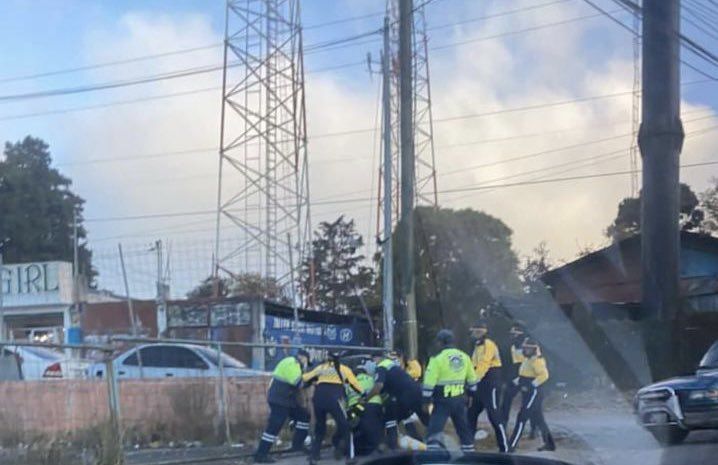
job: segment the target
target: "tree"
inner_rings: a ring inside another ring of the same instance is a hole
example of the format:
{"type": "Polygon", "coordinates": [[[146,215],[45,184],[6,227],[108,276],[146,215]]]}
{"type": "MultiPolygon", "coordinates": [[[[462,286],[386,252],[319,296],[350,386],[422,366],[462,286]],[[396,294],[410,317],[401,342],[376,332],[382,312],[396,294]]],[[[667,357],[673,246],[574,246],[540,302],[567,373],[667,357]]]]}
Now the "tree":
{"type": "Polygon", "coordinates": [[[348,221],[343,215],[333,222],[321,222],[312,242],[312,256],[302,264],[301,285],[305,295],[315,297],[317,306],[324,310],[339,313],[346,313],[352,310],[362,310],[361,297],[366,305],[373,305],[375,299],[375,274],[373,269],[365,265],[366,257],[359,252],[364,245],[363,238],[356,230],[354,219],[348,221]]]}
{"type": "MultiPolygon", "coordinates": [[[[288,302],[289,300],[283,287],[277,282],[275,278],[263,277],[257,273],[241,273],[232,277],[222,277],[218,278],[216,284],[217,292],[217,296],[222,298],[227,297],[245,296],[246,297],[259,297],[273,300],[281,302],[288,302]]],[[[187,298],[210,298],[214,296],[215,284],[215,278],[211,276],[206,278],[194,289],[187,294],[187,298]]]]}
{"type": "MultiPolygon", "coordinates": [[[[208,298],[214,297],[215,285],[215,280],[213,276],[209,276],[202,281],[199,285],[187,293],[187,298],[191,299],[208,298]]],[[[228,297],[229,295],[229,290],[231,286],[231,282],[229,278],[222,277],[217,279],[216,283],[217,291],[217,296],[221,298],[228,297]]]]}
{"type": "MultiPolygon", "coordinates": [[[[512,248],[512,230],[500,220],[485,213],[469,209],[457,210],[419,206],[415,211],[416,259],[415,279],[420,346],[425,353],[430,346],[438,329],[445,327],[453,329],[460,343],[468,342],[468,325],[480,317],[505,318],[500,302],[502,296],[520,294],[522,286],[518,274],[518,260],[512,248]]],[[[400,293],[400,276],[398,271],[395,277],[396,296],[400,293]]],[[[401,302],[395,297],[396,315],[401,319],[401,302]]],[[[396,245],[397,237],[396,232],[393,239],[396,245]]],[[[399,272],[401,267],[394,266],[399,272]]],[[[395,255],[395,264],[399,263],[395,255]]]]}
{"type": "Polygon", "coordinates": [[[2,250],[4,261],[14,263],[57,260],[73,261],[73,214],[77,217],[79,249],[79,271],[92,280],[96,273],[91,264],[91,253],[86,244],[87,233],[83,225],[83,199],[71,191],[72,181],[51,166],[51,157],[48,144],[40,139],[28,136],[20,142],[5,144],[4,157],[0,162],[0,241],[5,241],[2,250]]]}
{"type": "Polygon", "coordinates": [[[705,215],[704,216],[703,227],[705,231],[713,233],[718,232],[718,178],[711,178],[711,186],[700,195],[701,207],[705,215]]]}
{"type": "Polygon", "coordinates": [[[526,256],[519,271],[519,277],[524,287],[525,293],[530,293],[544,288],[540,278],[553,267],[549,258],[549,252],[545,241],[542,241],[534,248],[531,256],[526,256]]]}
{"type": "MultiPolygon", "coordinates": [[[[633,235],[640,233],[641,209],[641,194],[638,198],[632,197],[625,198],[619,203],[617,215],[612,224],[606,229],[605,235],[614,242],[617,242],[633,235]]],[[[687,184],[680,183],[680,201],[679,220],[681,229],[688,231],[700,231],[703,226],[704,212],[699,208],[699,201],[696,195],[687,184]]]]}

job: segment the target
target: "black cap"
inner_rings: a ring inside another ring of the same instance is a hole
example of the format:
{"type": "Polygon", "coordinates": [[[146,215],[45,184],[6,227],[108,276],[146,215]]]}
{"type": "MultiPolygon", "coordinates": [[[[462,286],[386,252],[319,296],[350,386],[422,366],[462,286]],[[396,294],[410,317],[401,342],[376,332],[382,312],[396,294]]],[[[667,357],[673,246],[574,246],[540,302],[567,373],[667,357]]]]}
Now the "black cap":
{"type": "Polygon", "coordinates": [[[484,320],[480,320],[473,324],[472,324],[470,328],[473,329],[479,328],[483,328],[488,330],[488,325],[486,321],[484,320]]]}
{"type": "Polygon", "coordinates": [[[452,331],[448,329],[443,329],[438,332],[436,336],[436,340],[440,345],[445,347],[454,344],[454,335],[452,331]]]}
{"type": "Polygon", "coordinates": [[[296,355],[306,357],[308,361],[311,358],[309,353],[307,350],[303,349],[299,349],[296,355]]]}
{"type": "Polygon", "coordinates": [[[511,329],[509,330],[513,331],[515,330],[524,333],[526,332],[525,326],[523,323],[519,322],[516,322],[511,325],[511,329]]]}
{"type": "Polygon", "coordinates": [[[539,348],[539,344],[538,343],[535,339],[531,338],[526,338],[523,343],[523,346],[539,348]]]}

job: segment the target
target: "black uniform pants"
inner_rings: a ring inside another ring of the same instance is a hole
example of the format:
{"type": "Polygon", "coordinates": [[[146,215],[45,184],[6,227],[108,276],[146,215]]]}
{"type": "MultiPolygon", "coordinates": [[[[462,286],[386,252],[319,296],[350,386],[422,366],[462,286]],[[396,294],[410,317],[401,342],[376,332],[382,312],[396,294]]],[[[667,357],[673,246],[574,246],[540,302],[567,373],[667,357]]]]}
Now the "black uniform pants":
{"type": "Polygon", "coordinates": [[[269,403],[270,412],[266,428],[262,435],[255,455],[259,457],[263,457],[267,455],[288,417],[295,422],[295,430],[292,443],[292,450],[300,450],[308,433],[310,416],[308,411],[304,408],[296,405],[292,407],[285,406],[269,403]]]}
{"type": "Polygon", "coordinates": [[[364,411],[361,415],[354,437],[355,448],[357,455],[362,456],[368,455],[375,451],[382,439],[383,433],[383,410],[381,404],[367,403],[364,407],[364,411]]]}
{"type": "MultiPolygon", "coordinates": [[[[385,423],[387,443],[389,448],[394,449],[398,448],[398,423],[408,419],[412,414],[416,414],[422,423],[426,426],[429,422],[429,416],[423,411],[422,404],[421,391],[419,390],[415,395],[405,395],[398,398],[393,397],[388,400],[385,405],[385,423]]],[[[412,437],[416,434],[415,429],[405,424],[407,431],[412,437]]]]}
{"type": "Polygon", "coordinates": [[[314,436],[312,440],[312,448],[311,453],[313,458],[319,458],[321,446],[326,432],[327,424],[326,424],[328,414],[334,419],[336,426],[336,431],[332,439],[332,444],[336,447],[344,447],[348,444],[349,430],[349,423],[346,415],[345,404],[344,386],[339,384],[321,383],[316,386],[313,398],[313,404],[315,420],[314,436]]]}
{"type": "Polygon", "coordinates": [[[522,403],[521,408],[518,414],[510,442],[510,446],[511,450],[517,449],[518,443],[525,428],[526,423],[530,418],[533,423],[541,432],[543,441],[545,445],[553,447],[555,444],[551,433],[544,417],[543,410],[543,388],[539,387],[537,388],[529,383],[523,383],[520,388],[522,395],[522,403]]]}
{"type": "Polygon", "coordinates": [[[464,452],[470,452],[474,451],[474,443],[472,434],[468,424],[467,417],[466,397],[462,395],[451,398],[443,398],[434,400],[433,408],[427,429],[427,450],[433,450],[442,449],[442,436],[444,428],[448,419],[451,418],[453,424],[461,443],[461,450],[464,452]]]}
{"type": "Polygon", "coordinates": [[[499,396],[500,378],[496,369],[490,369],[479,383],[474,396],[473,402],[468,412],[468,421],[471,432],[472,441],[476,433],[478,416],[485,410],[486,410],[490,422],[494,430],[499,451],[504,452],[508,450],[508,441],[505,424],[499,406],[499,396]]]}

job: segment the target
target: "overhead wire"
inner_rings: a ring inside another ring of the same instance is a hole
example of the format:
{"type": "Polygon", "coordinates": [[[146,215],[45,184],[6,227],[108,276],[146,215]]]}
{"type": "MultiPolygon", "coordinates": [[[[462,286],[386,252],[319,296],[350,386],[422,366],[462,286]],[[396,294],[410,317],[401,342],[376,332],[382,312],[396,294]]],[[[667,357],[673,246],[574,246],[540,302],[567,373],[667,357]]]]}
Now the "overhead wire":
{"type": "MultiPolygon", "coordinates": [[[[62,88],[15,94],[0,95],[0,103],[14,102],[32,99],[69,95],[113,89],[193,76],[222,70],[224,65],[207,65],[207,66],[176,70],[171,72],[155,74],[132,79],[113,81],[71,88],[62,88]]],[[[600,16],[599,14],[591,14],[577,17],[518,30],[441,45],[430,49],[432,51],[441,50],[456,46],[460,46],[481,41],[490,40],[506,36],[530,32],[600,16]]],[[[315,53],[322,50],[330,51],[338,47],[346,46],[348,42],[355,42],[360,39],[374,35],[378,36],[382,32],[382,28],[370,30],[363,33],[336,39],[305,47],[305,54],[315,53]]],[[[357,44],[366,44],[366,40],[357,44]]],[[[430,3],[424,1],[424,5],[430,3]]]]}

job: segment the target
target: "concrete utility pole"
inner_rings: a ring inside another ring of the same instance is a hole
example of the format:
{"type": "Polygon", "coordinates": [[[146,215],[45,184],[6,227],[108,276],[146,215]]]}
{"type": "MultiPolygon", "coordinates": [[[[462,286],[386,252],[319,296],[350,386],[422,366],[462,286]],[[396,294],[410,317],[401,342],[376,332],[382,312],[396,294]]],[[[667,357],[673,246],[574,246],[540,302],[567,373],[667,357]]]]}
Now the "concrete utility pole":
{"type": "Polygon", "coordinates": [[[384,18],[384,44],[382,58],[382,70],[383,88],[382,92],[383,110],[383,165],[384,205],[387,207],[383,209],[384,233],[382,240],[383,270],[382,297],[384,321],[384,346],[389,350],[394,349],[394,325],[393,302],[393,270],[392,203],[392,144],[391,111],[391,55],[389,29],[389,16],[384,18]]]}
{"type": "Polygon", "coordinates": [[[401,220],[399,225],[400,229],[400,263],[402,267],[402,297],[405,307],[405,320],[404,318],[406,356],[410,359],[416,359],[418,355],[418,340],[414,275],[414,225],[415,173],[415,156],[413,118],[413,97],[412,74],[413,69],[412,52],[413,0],[400,0],[399,11],[400,20],[399,25],[400,103],[401,167],[401,220]]]}
{"type": "Polygon", "coordinates": [[[679,180],[679,158],[684,138],[684,133],[680,116],[680,43],[680,0],[645,0],[643,6],[642,120],[638,140],[643,160],[643,173],[641,217],[642,308],[649,320],[644,329],[644,342],[652,378],[656,380],[675,375],[680,360],[675,356],[681,352],[679,313],[680,245],[679,218],[680,189],[679,180]]]}
{"type": "Polygon", "coordinates": [[[679,158],[684,138],[684,133],[680,116],[680,42],[680,0],[645,0],[643,6],[642,122],[638,139],[643,161],[642,204],[641,208],[642,254],[642,307],[651,318],[666,322],[674,320],[677,314],[679,302],[679,260],[680,252],[679,219],[679,158]]]}

